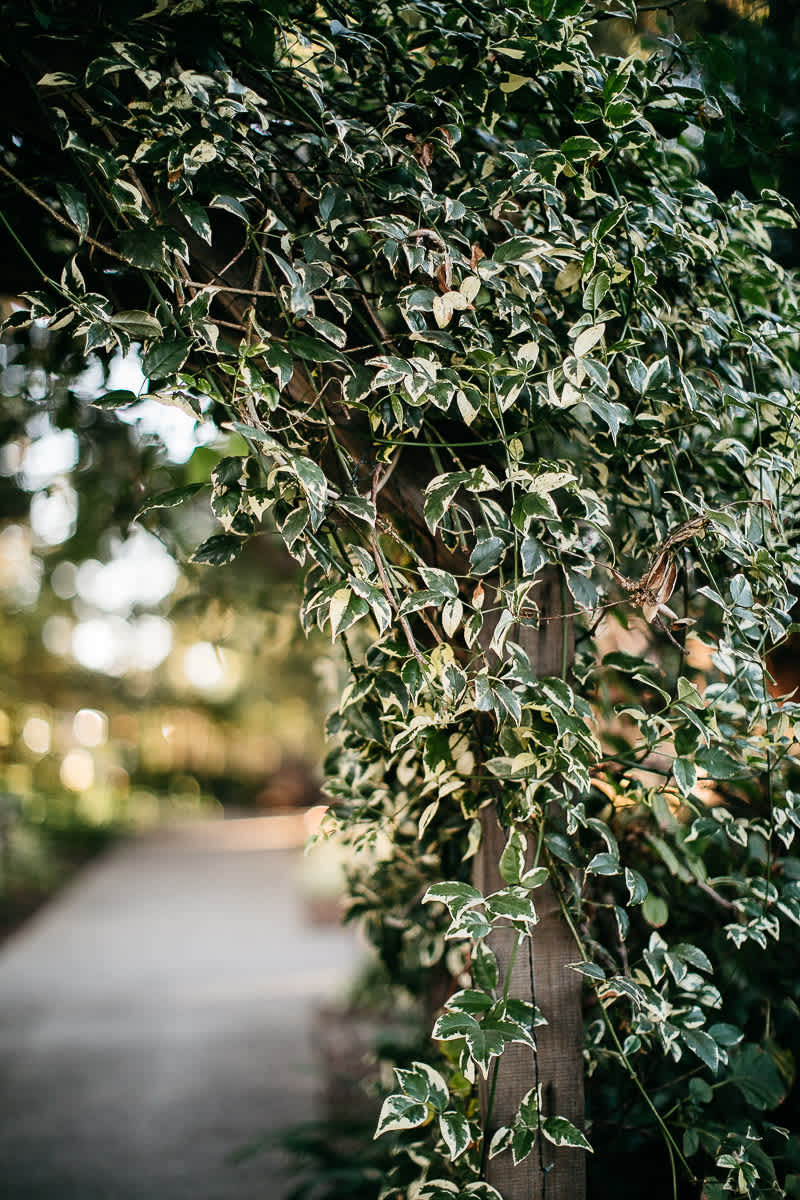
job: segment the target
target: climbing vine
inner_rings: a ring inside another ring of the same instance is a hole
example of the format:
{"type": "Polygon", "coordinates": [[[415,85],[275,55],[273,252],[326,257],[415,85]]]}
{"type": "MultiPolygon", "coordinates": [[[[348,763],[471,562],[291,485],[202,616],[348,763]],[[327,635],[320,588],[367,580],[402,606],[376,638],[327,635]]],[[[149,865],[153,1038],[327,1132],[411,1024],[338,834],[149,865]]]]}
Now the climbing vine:
{"type": "MultiPolygon", "coordinates": [[[[155,5],[3,4],[6,66],[20,100],[2,140],[0,218],[31,285],[6,334],[33,320],[70,333],[101,359],[139,344],[150,397],[217,421],[232,446],[208,483],[220,530],[195,550],[194,561],[223,566],[266,528],[276,528],[304,571],[300,620],[345,644],[351,677],[330,720],[330,821],[367,854],[351,879],[351,900],[400,987],[432,994],[424,980],[449,979],[434,1013],[430,1059],[397,1066],[377,1131],[408,1131],[384,1198],[495,1197],[490,1162],[504,1152],[545,1172],[555,1147],[602,1152],[594,1129],[635,1151],[660,1138],[670,1195],[800,1196],[800,1143],[776,1114],[792,1083],[800,988],[791,971],[800,925],[800,862],[791,855],[800,815],[793,689],[771,673],[776,654],[790,646],[798,585],[798,282],[771,255],[771,234],[797,217],[778,193],[715,195],[703,181],[703,132],[735,109],[735,96],[698,83],[689,50],[669,37],[625,58],[598,54],[593,35],[608,15],[635,17],[634,4],[557,0],[298,3],[164,0],[155,5]],[[493,1097],[499,1060],[510,1043],[536,1050],[537,1030],[559,1017],[510,992],[493,949],[494,930],[512,928],[521,957],[535,940],[539,888],[553,889],[583,981],[590,1122],[585,1130],[546,1106],[535,1074],[512,1123],[488,1131],[475,1092],[482,1078],[493,1097]],[[500,889],[485,895],[471,879],[488,807],[505,828],[500,889]],[[539,638],[557,647],[545,670],[533,650],[539,638]]],[[[117,390],[98,401],[106,409],[134,405],[141,397],[117,390]]],[[[181,490],[148,498],[144,513],[182,501],[181,490]]]]}

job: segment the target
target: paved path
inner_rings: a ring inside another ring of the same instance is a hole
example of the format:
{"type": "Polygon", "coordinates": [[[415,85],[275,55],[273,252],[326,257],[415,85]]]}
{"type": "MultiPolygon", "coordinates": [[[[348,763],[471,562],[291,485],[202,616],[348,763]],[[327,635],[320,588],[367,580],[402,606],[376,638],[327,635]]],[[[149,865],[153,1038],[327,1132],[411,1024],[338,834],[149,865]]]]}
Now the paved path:
{"type": "Polygon", "coordinates": [[[128,842],[88,868],[72,886],[5,945],[0,955],[0,1197],[5,1200],[281,1200],[286,1191],[277,1174],[280,1153],[267,1153],[238,1166],[226,1165],[225,1156],[265,1130],[313,1115],[315,1086],[312,1038],[316,1002],[345,988],[359,952],[351,935],[336,927],[312,927],[306,921],[296,882],[298,871],[308,869],[299,850],[275,849],[275,818],[221,823],[128,842]]]}

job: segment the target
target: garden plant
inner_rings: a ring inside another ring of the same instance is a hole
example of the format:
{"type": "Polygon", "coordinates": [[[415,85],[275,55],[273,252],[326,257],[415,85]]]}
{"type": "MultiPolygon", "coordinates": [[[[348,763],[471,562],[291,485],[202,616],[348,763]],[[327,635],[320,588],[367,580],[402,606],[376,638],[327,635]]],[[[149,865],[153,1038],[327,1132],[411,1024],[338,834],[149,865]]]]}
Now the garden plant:
{"type": "MultiPolygon", "coordinates": [[[[628,55],[601,51],[608,23],[636,20],[633,0],[133,0],[116,3],[1,3],[8,104],[0,158],[0,216],[21,297],[6,336],[34,321],[68,333],[101,361],[140,345],[149,396],[215,420],[233,446],[208,483],[219,531],[194,550],[194,561],[222,568],[271,522],[304,570],[300,621],[342,643],[351,674],[329,723],[329,820],[363,853],[350,879],[350,913],[362,920],[399,992],[419,996],[432,1024],[426,1057],[397,1065],[376,1132],[397,1137],[384,1200],[579,1200],[600,1197],[800,1196],[800,1151],[792,1092],[798,1037],[800,862],[792,853],[800,817],[791,650],[798,585],[798,279],[771,251],[797,215],[771,188],[714,192],[704,177],[703,140],[737,124],[742,105],[669,29],[628,55]]],[[[196,494],[195,486],[149,496],[141,518],[157,529],[157,510],[196,494]]],[[[137,404],[136,394],[111,390],[97,402],[106,410],[137,404]]]]}

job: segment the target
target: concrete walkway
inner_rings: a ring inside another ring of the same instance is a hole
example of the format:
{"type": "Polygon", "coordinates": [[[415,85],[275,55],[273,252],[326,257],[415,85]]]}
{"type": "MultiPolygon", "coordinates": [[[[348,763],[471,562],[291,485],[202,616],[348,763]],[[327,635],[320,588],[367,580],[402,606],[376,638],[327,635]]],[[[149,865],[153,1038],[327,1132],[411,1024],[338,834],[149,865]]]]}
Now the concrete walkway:
{"type": "Polygon", "coordinates": [[[312,1042],[316,1003],[345,989],[359,954],[353,935],[334,926],[315,928],[306,921],[296,882],[303,852],[286,848],[287,837],[267,819],[216,823],[128,842],[88,868],[72,886],[7,943],[0,954],[0,1196],[6,1200],[280,1200],[288,1190],[279,1175],[280,1152],[269,1152],[238,1166],[226,1165],[225,1157],[263,1132],[314,1116],[315,1081],[312,1042]]]}

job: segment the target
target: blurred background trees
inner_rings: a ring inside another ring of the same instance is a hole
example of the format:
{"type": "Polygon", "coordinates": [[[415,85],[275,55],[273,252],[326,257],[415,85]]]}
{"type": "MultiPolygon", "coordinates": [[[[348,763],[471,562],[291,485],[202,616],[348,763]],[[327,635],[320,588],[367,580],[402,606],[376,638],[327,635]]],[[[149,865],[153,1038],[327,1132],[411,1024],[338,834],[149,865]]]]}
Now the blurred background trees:
{"type": "Polygon", "coordinates": [[[103,366],[63,335],[35,326],[0,346],[0,514],[0,779],[0,836],[4,841],[0,917],[10,926],[78,860],[119,829],[215,810],[264,811],[316,803],[326,700],[337,687],[337,656],[319,635],[307,640],[298,627],[296,567],[276,533],[264,532],[225,572],[189,564],[189,552],[217,526],[208,508],[208,474],[226,456],[242,452],[241,440],[178,410],[147,401],[122,419],[91,404],[105,390],[144,386],[136,350],[103,366]],[[196,486],[195,501],[135,517],[147,496],[196,486]]]}

